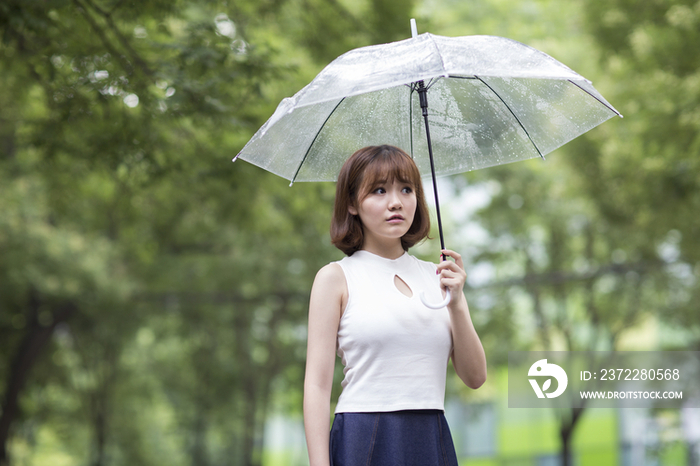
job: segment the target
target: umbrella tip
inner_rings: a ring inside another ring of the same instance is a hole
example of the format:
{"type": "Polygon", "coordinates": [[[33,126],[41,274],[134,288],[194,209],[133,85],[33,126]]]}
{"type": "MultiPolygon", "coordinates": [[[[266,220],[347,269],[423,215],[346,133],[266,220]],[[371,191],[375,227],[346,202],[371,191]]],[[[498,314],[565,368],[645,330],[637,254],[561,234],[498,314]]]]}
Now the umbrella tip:
{"type": "Polygon", "coordinates": [[[238,153],[232,160],[232,162],[236,162],[240,155],[240,153],[238,153]]]}
{"type": "Polygon", "coordinates": [[[412,36],[412,38],[416,38],[418,34],[417,35],[417,31],[416,20],[413,18],[410,19],[410,24],[412,36]]]}

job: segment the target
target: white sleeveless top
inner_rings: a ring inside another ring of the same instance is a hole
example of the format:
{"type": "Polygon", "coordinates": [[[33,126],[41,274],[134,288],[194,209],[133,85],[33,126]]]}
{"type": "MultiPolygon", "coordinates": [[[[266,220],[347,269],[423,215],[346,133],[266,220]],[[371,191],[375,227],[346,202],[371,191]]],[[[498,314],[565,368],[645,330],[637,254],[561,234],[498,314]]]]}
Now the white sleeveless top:
{"type": "Polygon", "coordinates": [[[337,352],[344,366],[343,389],[334,412],[382,412],[419,409],[444,409],[446,371],[452,345],[449,311],[445,308],[434,310],[423,305],[418,295],[422,289],[430,302],[439,302],[442,298],[435,264],[419,260],[407,253],[393,261],[362,250],[338,262],[344,272],[348,289],[348,302],[340,321],[337,342],[337,352]],[[394,276],[401,278],[413,292],[410,298],[395,287],[394,276]]]}

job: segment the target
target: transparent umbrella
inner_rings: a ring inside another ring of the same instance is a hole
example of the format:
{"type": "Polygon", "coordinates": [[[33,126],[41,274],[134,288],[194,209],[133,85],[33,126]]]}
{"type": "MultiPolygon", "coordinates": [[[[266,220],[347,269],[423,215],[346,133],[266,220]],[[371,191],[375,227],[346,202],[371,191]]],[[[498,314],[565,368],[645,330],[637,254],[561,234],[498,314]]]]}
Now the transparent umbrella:
{"type": "Polygon", "coordinates": [[[441,247],[444,243],[435,177],[484,168],[545,155],[610,118],[621,115],[585,78],[543,52],[507,38],[488,36],[445,37],[426,33],[417,36],[412,19],[413,38],[401,41],[355,49],[338,57],[321,71],[309,84],[292,97],[283,100],[272,115],[234,159],[240,158],[291,181],[290,185],[297,181],[335,181],[343,163],[355,150],[370,145],[390,144],[402,148],[413,157],[422,174],[432,175],[441,247]]]}

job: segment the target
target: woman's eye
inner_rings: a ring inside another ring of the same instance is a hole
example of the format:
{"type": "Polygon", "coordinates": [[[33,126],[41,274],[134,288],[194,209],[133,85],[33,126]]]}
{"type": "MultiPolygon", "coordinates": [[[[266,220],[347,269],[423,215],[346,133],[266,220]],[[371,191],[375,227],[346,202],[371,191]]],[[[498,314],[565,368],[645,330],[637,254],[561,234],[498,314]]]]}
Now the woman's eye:
{"type": "Polygon", "coordinates": [[[412,193],[413,191],[413,190],[410,186],[408,187],[404,187],[402,191],[403,192],[407,194],[412,193]]]}
{"type": "Polygon", "coordinates": [[[377,188],[373,191],[377,194],[383,194],[387,191],[382,187],[378,187],[380,188],[377,188]]]}

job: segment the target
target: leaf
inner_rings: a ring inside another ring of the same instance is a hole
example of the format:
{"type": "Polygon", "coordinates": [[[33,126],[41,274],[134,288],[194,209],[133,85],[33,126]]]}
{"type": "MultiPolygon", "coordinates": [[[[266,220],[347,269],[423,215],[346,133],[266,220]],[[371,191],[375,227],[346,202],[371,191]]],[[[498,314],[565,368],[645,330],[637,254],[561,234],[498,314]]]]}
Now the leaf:
{"type": "Polygon", "coordinates": [[[551,384],[552,379],[548,379],[544,384],[542,388],[542,391],[545,392],[548,390],[551,384]]]}

